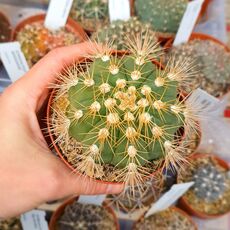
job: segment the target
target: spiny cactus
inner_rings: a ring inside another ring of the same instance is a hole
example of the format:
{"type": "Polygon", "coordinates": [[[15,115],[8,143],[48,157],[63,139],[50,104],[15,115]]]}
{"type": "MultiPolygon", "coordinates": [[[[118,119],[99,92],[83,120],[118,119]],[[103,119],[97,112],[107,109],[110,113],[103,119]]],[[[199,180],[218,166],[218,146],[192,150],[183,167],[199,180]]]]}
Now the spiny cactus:
{"type": "Polygon", "coordinates": [[[179,59],[187,58],[194,63],[195,69],[194,69],[197,73],[192,80],[190,85],[182,86],[185,91],[191,91],[191,90],[199,87],[203,89],[212,95],[217,97],[221,96],[229,91],[230,87],[230,53],[225,50],[225,48],[220,45],[209,40],[201,40],[197,39],[181,45],[171,48],[173,49],[169,52],[169,56],[173,55],[174,56],[179,59]]]}
{"type": "Polygon", "coordinates": [[[141,229],[148,230],[156,229],[163,230],[174,230],[178,229],[183,230],[195,230],[197,229],[195,225],[190,220],[187,215],[184,215],[180,212],[174,209],[170,208],[164,211],[154,214],[146,218],[142,218],[140,221],[135,224],[133,230],[143,230],[141,229]]]}
{"type": "Polygon", "coordinates": [[[224,193],[226,189],[226,184],[225,180],[226,180],[225,176],[222,172],[218,171],[218,169],[212,165],[205,165],[200,167],[195,171],[194,178],[195,183],[193,188],[196,195],[198,198],[203,199],[208,202],[212,202],[217,200],[221,198],[224,193]]]}
{"type": "Polygon", "coordinates": [[[55,93],[53,100],[50,131],[56,139],[56,143],[61,147],[62,153],[73,167],[82,173],[94,178],[112,181],[122,181],[129,185],[134,185],[142,181],[144,177],[154,172],[161,166],[163,160],[166,167],[179,167],[186,161],[183,156],[184,148],[180,146],[176,133],[179,128],[184,127],[186,131],[196,127],[195,117],[193,107],[178,96],[178,82],[187,81],[187,63],[170,62],[162,71],[152,60],[158,52],[157,45],[148,37],[142,40],[141,35],[128,41],[128,55],[115,53],[106,45],[102,47],[94,44],[94,55],[89,56],[86,60],[71,67],[61,74],[58,83],[54,85],[55,93]],[[71,140],[71,146],[78,146],[77,149],[69,146],[71,140]]]}
{"type": "Polygon", "coordinates": [[[21,230],[23,229],[19,218],[13,218],[5,220],[0,220],[0,229],[3,230],[21,230]]]}
{"type": "Polygon", "coordinates": [[[112,40],[114,49],[121,50],[125,50],[127,47],[127,35],[136,36],[136,35],[141,33],[144,41],[145,36],[151,36],[153,41],[157,42],[157,39],[154,32],[151,30],[151,26],[148,24],[142,23],[139,21],[134,17],[135,18],[131,18],[127,21],[122,21],[120,20],[116,21],[109,25],[99,30],[93,34],[92,38],[97,40],[100,42],[108,42],[112,40]]]}
{"type": "Polygon", "coordinates": [[[104,229],[109,230],[116,230],[116,226],[115,224],[113,215],[105,208],[103,206],[99,206],[90,204],[82,204],[75,201],[75,202],[69,205],[67,205],[63,214],[59,219],[57,225],[56,230],[74,230],[78,229],[83,230],[100,230],[104,229]]]}
{"type": "Polygon", "coordinates": [[[155,31],[156,31],[160,33],[165,35],[163,36],[171,35],[176,33],[178,29],[188,3],[188,0],[149,0],[148,1],[136,0],[135,3],[135,9],[139,20],[145,22],[150,23],[155,31]]]}
{"type": "Polygon", "coordinates": [[[22,51],[24,54],[29,65],[29,67],[33,65],[49,52],[49,51],[53,49],[61,46],[65,46],[81,42],[82,38],[77,36],[72,32],[64,28],[54,31],[52,31],[46,28],[42,23],[38,22],[35,23],[29,24],[28,24],[17,33],[16,40],[20,42],[22,51]]]}
{"type": "Polygon", "coordinates": [[[3,42],[9,42],[11,38],[11,27],[8,21],[2,13],[0,11],[0,43],[3,42]]]}
{"type": "Polygon", "coordinates": [[[83,27],[87,30],[91,31],[95,31],[99,28],[109,23],[108,10],[108,0],[74,0],[70,14],[71,17],[78,22],[82,24],[83,27]]]}

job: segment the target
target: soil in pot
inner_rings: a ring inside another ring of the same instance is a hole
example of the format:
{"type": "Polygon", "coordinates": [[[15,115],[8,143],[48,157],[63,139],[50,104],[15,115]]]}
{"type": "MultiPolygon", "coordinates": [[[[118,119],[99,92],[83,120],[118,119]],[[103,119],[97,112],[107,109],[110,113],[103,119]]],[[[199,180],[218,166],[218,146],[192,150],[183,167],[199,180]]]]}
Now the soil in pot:
{"type": "Polygon", "coordinates": [[[133,230],[154,230],[152,229],[161,230],[197,230],[197,228],[188,215],[187,215],[180,210],[176,208],[170,208],[166,210],[155,214],[150,216],[149,217],[140,219],[134,226],[133,230]]]}
{"type": "Polygon", "coordinates": [[[3,15],[0,11],[0,43],[5,42],[9,42],[11,39],[12,29],[10,24],[8,20],[5,15],[3,15]]]}
{"type": "Polygon", "coordinates": [[[114,221],[114,216],[107,209],[102,206],[100,206],[89,204],[81,204],[76,201],[66,206],[64,212],[59,218],[56,223],[56,227],[55,230],[100,230],[104,229],[109,230],[117,230],[117,227],[115,222],[114,221]]]}
{"type": "Polygon", "coordinates": [[[170,63],[163,71],[151,58],[156,55],[156,47],[150,36],[143,41],[138,37],[126,45],[130,48],[128,53],[111,52],[109,46],[95,46],[95,55],[80,62],[61,73],[49,100],[47,117],[49,118],[48,129],[55,149],[61,158],[72,170],[104,182],[124,182],[128,185],[133,186],[141,183],[162,167],[162,162],[165,161],[167,166],[178,167],[184,163],[184,149],[180,145],[181,138],[177,138],[177,130],[184,126],[189,129],[194,129],[195,119],[193,108],[178,96],[178,83],[181,79],[177,79],[174,70],[174,64],[178,67],[176,71],[180,71],[180,76],[189,76],[179,67],[179,63],[170,63]]]}
{"type": "Polygon", "coordinates": [[[134,37],[138,34],[142,33],[142,39],[144,40],[146,35],[147,36],[151,36],[152,38],[152,42],[155,43],[157,42],[157,38],[154,31],[150,29],[152,28],[150,24],[143,23],[139,21],[136,17],[133,17],[126,21],[119,20],[112,23],[98,30],[92,35],[92,39],[98,40],[100,42],[105,42],[112,41],[113,43],[113,48],[116,50],[125,50],[127,49],[127,45],[126,45],[129,41],[129,39],[134,37]]]}
{"type": "Polygon", "coordinates": [[[191,181],[195,182],[194,186],[183,196],[183,199],[192,210],[196,213],[201,213],[208,216],[215,215],[221,215],[226,213],[230,211],[230,182],[229,169],[220,164],[218,160],[214,157],[206,155],[202,156],[200,153],[199,157],[193,157],[193,167],[188,167],[186,171],[179,175],[178,180],[179,183],[182,183],[191,181]]]}
{"type": "Polygon", "coordinates": [[[187,85],[182,85],[182,87],[186,93],[192,89],[195,89],[199,87],[203,89],[213,96],[217,97],[221,97],[229,91],[230,87],[230,52],[227,52],[225,47],[213,41],[209,40],[204,40],[196,39],[184,44],[180,45],[172,48],[168,54],[168,58],[174,56],[178,59],[186,59],[191,62],[193,62],[194,67],[193,69],[196,73],[191,80],[191,84],[187,85]]]}
{"type": "Polygon", "coordinates": [[[150,23],[152,27],[153,30],[157,32],[158,36],[163,37],[170,37],[175,36],[179,27],[181,21],[187,6],[188,2],[188,0],[151,0],[145,1],[139,0],[135,0],[135,8],[136,14],[139,20],[146,23],[150,23]]]}
{"type": "Polygon", "coordinates": [[[20,42],[22,51],[23,52],[30,67],[38,61],[50,51],[58,47],[72,45],[83,41],[83,37],[78,35],[72,30],[67,27],[62,28],[58,30],[53,31],[48,29],[44,26],[44,20],[38,20],[40,21],[29,22],[22,27],[17,31],[15,35],[15,39],[20,42]]]}
{"type": "Polygon", "coordinates": [[[96,31],[100,28],[104,27],[104,26],[109,24],[109,23],[108,0],[74,0],[73,3],[72,8],[70,12],[70,17],[74,19],[77,23],[78,21],[86,31],[91,32],[96,31]]]}
{"type": "Polygon", "coordinates": [[[12,218],[10,219],[4,220],[0,220],[0,230],[23,230],[21,223],[19,218],[12,218]]]}

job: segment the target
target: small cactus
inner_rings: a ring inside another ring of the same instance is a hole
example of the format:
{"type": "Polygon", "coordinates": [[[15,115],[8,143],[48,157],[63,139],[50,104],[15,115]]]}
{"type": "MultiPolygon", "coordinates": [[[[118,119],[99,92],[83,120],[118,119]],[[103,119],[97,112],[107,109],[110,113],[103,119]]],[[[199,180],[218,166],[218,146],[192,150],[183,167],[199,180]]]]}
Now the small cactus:
{"type": "Polygon", "coordinates": [[[0,220],[0,229],[3,230],[23,230],[21,223],[19,218],[10,218],[12,219],[0,220]]]}
{"type": "Polygon", "coordinates": [[[152,29],[159,33],[164,35],[165,36],[169,35],[173,35],[178,32],[177,31],[187,6],[188,2],[188,0],[149,0],[148,1],[136,0],[135,3],[135,9],[139,20],[143,22],[149,23],[152,25],[152,29]]]}
{"type": "Polygon", "coordinates": [[[91,31],[95,31],[99,28],[100,28],[109,23],[108,2],[108,0],[74,0],[70,14],[71,17],[78,22],[87,30],[91,31]]]}
{"type": "Polygon", "coordinates": [[[176,209],[169,208],[161,212],[156,213],[146,218],[143,218],[135,224],[133,230],[154,230],[152,229],[161,230],[177,230],[175,229],[182,230],[195,230],[197,229],[195,225],[190,219],[187,215],[183,214],[181,211],[177,211],[176,209]]]}
{"type": "Polygon", "coordinates": [[[94,44],[95,54],[63,72],[55,86],[55,95],[53,99],[53,113],[51,117],[51,131],[64,155],[72,166],[80,172],[93,178],[123,182],[132,186],[142,181],[144,177],[156,171],[163,163],[168,167],[179,167],[186,161],[183,156],[184,148],[180,146],[176,133],[179,128],[183,127],[188,131],[196,125],[193,107],[178,96],[178,83],[187,80],[188,76],[185,63],[171,62],[162,70],[151,61],[158,51],[150,37],[146,37],[143,42],[141,35],[134,38],[130,38],[128,44],[128,54],[120,55],[113,51],[106,45],[102,47],[94,44]],[[106,171],[107,167],[111,169],[106,171]]]}
{"type": "Polygon", "coordinates": [[[54,31],[52,31],[46,28],[42,23],[38,22],[35,23],[29,24],[28,24],[17,33],[16,40],[20,42],[22,51],[24,54],[29,66],[33,65],[49,52],[49,51],[53,49],[61,46],[65,46],[81,42],[82,38],[81,37],[77,37],[74,33],[64,28],[54,31]]]}
{"type": "Polygon", "coordinates": [[[188,92],[199,87],[203,89],[213,96],[218,97],[222,96],[230,90],[230,53],[225,50],[225,48],[220,45],[209,40],[202,40],[196,39],[184,44],[180,45],[172,48],[172,49],[169,53],[169,57],[172,55],[178,59],[182,59],[186,58],[194,63],[195,70],[193,69],[196,73],[191,81],[189,85],[182,85],[183,89],[188,92]]]}
{"type": "Polygon", "coordinates": [[[104,207],[90,204],[81,204],[76,201],[66,206],[64,212],[57,222],[56,227],[55,229],[60,230],[77,230],[75,229],[84,230],[100,230],[104,229],[109,230],[116,230],[116,226],[115,224],[113,215],[104,207]]]}
{"type": "Polygon", "coordinates": [[[216,200],[221,198],[224,193],[226,189],[226,176],[215,167],[212,165],[203,165],[197,169],[194,175],[194,179],[195,183],[193,188],[195,193],[198,198],[203,199],[208,202],[212,202],[216,200]]]}
{"type": "Polygon", "coordinates": [[[151,30],[151,26],[148,24],[141,23],[141,22],[137,20],[137,18],[133,17],[135,18],[131,18],[127,21],[122,21],[120,20],[116,21],[109,25],[99,30],[93,34],[92,38],[93,38],[98,41],[103,43],[106,42],[113,41],[113,48],[119,50],[125,50],[127,47],[127,34],[132,36],[136,36],[136,35],[141,33],[143,37],[143,41],[145,38],[145,36],[151,36],[153,41],[153,42],[157,42],[157,39],[154,32],[151,30]]]}

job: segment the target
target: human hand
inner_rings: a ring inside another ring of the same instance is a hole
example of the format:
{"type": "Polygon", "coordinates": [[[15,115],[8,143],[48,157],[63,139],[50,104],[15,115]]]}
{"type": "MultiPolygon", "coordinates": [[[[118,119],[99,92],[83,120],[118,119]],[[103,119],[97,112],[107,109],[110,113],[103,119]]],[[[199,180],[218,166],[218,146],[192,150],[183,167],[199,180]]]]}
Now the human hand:
{"type": "Polygon", "coordinates": [[[34,208],[47,201],[59,199],[69,195],[113,193],[118,193],[122,191],[123,185],[115,185],[98,183],[82,176],[75,175],[62,163],[60,159],[52,154],[49,149],[43,136],[38,123],[37,114],[48,95],[48,88],[49,84],[55,81],[55,75],[63,69],[63,66],[70,64],[75,60],[88,53],[92,52],[86,42],[82,44],[57,49],[52,51],[35,65],[30,71],[17,81],[6,89],[0,97],[0,159],[0,217],[5,218],[18,215],[26,211],[34,208]]]}

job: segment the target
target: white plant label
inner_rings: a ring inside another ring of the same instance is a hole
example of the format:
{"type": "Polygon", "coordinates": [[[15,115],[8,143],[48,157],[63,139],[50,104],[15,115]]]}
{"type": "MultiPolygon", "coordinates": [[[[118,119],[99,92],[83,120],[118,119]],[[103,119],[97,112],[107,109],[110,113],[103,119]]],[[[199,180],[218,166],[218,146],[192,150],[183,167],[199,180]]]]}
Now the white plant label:
{"type": "Polygon", "coordinates": [[[163,195],[156,203],[153,203],[151,207],[145,215],[145,217],[151,216],[152,215],[156,213],[164,210],[168,208],[178,200],[183,194],[187,192],[190,187],[194,185],[194,182],[187,182],[189,183],[185,183],[177,184],[173,185],[170,190],[163,195]]]}
{"type": "Polygon", "coordinates": [[[73,0],[51,0],[49,4],[49,5],[45,20],[45,27],[49,28],[47,29],[55,30],[60,29],[60,28],[65,26],[67,20],[72,4],[73,0]]]}
{"type": "Polygon", "coordinates": [[[10,42],[6,43],[1,43],[0,46],[0,56],[4,66],[9,76],[13,83],[15,81],[25,74],[29,69],[29,68],[24,55],[21,50],[20,43],[18,42],[10,42]]]}
{"type": "Polygon", "coordinates": [[[194,107],[198,107],[198,114],[202,113],[203,114],[207,114],[207,113],[215,111],[218,107],[218,102],[219,104],[220,100],[211,95],[205,91],[199,88],[195,90],[187,100],[187,102],[191,104],[192,105],[197,105],[194,107]]]}
{"type": "Polygon", "coordinates": [[[204,1],[205,0],[193,0],[193,1],[188,3],[188,5],[181,22],[173,44],[175,46],[179,45],[188,41],[193,30],[198,17],[201,10],[202,5],[204,1]]]}
{"type": "Polygon", "coordinates": [[[48,224],[45,218],[46,214],[46,212],[41,210],[33,210],[26,213],[22,214],[20,218],[23,229],[24,230],[48,230],[48,224]]]}
{"type": "Polygon", "coordinates": [[[123,20],[127,20],[131,17],[130,12],[130,1],[128,0],[109,0],[109,13],[110,21],[123,20]]]}
{"type": "Polygon", "coordinates": [[[78,200],[79,203],[86,204],[92,204],[96,205],[101,206],[106,197],[106,195],[81,195],[78,200]]]}

